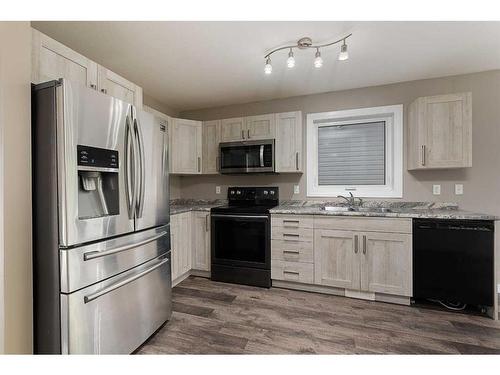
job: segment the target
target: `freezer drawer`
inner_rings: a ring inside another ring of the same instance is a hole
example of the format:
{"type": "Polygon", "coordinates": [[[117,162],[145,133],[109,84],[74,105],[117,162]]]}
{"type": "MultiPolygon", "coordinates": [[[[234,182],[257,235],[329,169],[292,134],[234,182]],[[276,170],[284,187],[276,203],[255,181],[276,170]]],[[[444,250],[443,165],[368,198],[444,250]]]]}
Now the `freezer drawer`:
{"type": "Polygon", "coordinates": [[[171,317],[171,285],[170,252],[138,267],[100,283],[70,294],[61,294],[61,345],[63,354],[128,354],[135,350],[165,322],[171,317]]]}
{"type": "Polygon", "coordinates": [[[110,240],[104,241],[81,247],[60,250],[61,288],[61,293],[69,293],[106,279],[162,255],[170,250],[170,227],[167,225],[153,229],[136,233],[110,240]]]}

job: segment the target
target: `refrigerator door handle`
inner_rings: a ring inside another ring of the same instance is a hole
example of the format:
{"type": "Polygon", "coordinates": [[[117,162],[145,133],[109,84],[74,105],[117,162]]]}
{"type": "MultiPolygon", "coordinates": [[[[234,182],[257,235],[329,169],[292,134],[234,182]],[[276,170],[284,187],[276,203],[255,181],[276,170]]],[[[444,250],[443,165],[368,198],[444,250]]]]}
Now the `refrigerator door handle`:
{"type": "Polygon", "coordinates": [[[102,251],[94,251],[88,252],[83,254],[84,261],[86,261],[114,254],[143,246],[160,238],[167,234],[166,230],[159,233],[151,237],[141,241],[121,246],[113,248],[108,250],[102,251]]]}
{"type": "Polygon", "coordinates": [[[131,117],[131,113],[129,113],[126,118],[125,141],[125,184],[128,207],[129,218],[133,219],[136,199],[137,199],[136,194],[135,182],[136,176],[135,165],[136,161],[135,152],[135,144],[133,131],[131,123],[132,121],[131,117]]]}
{"type": "Polygon", "coordinates": [[[138,156],[139,164],[139,191],[137,211],[137,218],[141,218],[143,213],[145,194],[145,174],[144,147],[144,143],[141,128],[137,118],[134,114],[134,126],[136,134],[138,146],[138,150],[139,158],[138,156]]]}

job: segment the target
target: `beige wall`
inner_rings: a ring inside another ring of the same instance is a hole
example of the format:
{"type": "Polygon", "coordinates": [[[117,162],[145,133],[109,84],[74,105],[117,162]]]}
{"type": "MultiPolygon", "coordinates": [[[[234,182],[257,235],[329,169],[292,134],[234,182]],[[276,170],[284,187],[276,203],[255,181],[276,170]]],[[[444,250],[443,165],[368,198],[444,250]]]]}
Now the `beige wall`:
{"type": "MultiPolygon", "coordinates": [[[[408,172],[404,162],[403,200],[412,201],[438,201],[457,202],[465,209],[500,215],[500,154],[497,150],[500,139],[500,70],[456,76],[415,81],[372,87],[304,96],[206,109],[181,112],[180,117],[202,120],[206,120],[278,112],[301,110],[304,115],[304,145],[305,143],[305,115],[309,113],[396,104],[404,104],[405,112],[405,147],[406,143],[407,110],[409,103],[417,97],[457,92],[471,91],[473,100],[473,167],[454,170],[420,171],[408,172]],[[454,190],[454,183],[464,183],[464,196],[455,196],[454,190]],[[438,196],[432,195],[432,184],[441,184],[442,195],[438,196]]],[[[280,194],[283,199],[306,199],[306,175],[284,174],[265,176],[193,176],[181,178],[181,197],[206,198],[222,198],[228,185],[276,185],[280,187],[280,194]],[[224,191],[221,195],[215,195],[215,185],[221,185],[224,191]],[[300,184],[300,194],[293,195],[293,184],[300,184]]]]}
{"type": "Polygon", "coordinates": [[[3,351],[7,353],[32,353],[32,277],[31,254],[31,138],[30,101],[31,33],[29,22],[0,22],[0,125],[2,132],[1,156],[3,169],[1,190],[3,188],[2,233],[0,245],[3,250],[3,277],[0,281],[3,285],[4,297],[4,346],[3,351]]]}

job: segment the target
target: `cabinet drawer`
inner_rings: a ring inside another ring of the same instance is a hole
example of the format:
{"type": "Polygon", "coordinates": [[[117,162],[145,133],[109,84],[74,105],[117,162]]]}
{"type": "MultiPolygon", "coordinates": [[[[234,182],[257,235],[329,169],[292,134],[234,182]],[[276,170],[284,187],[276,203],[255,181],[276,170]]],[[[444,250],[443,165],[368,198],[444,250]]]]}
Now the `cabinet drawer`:
{"type": "Polygon", "coordinates": [[[313,263],[313,242],[296,241],[272,240],[271,248],[272,256],[272,260],[276,260],[298,262],[313,263]]]}
{"type": "Polygon", "coordinates": [[[272,260],[271,265],[271,275],[272,279],[290,281],[312,284],[314,279],[314,268],[313,264],[309,263],[290,262],[277,260],[272,260]]]}
{"type": "Polygon", "coordinates": [[[317,229],[340,230],[369,231],[396,233],[412,233],[412,220],[409,219],[374,217],[336,217],[314,216],[314,228],[317,229]]]}
{"type": "Polygon", "coordinates": [[[271,220],[271,226],[277,226],[287,228],[313,228],[313,216],[289,215],[272,215],[271,220]]]}
{"type": "Polygon", "coordinates": [[[294,228],[274,227],[274,225],[271,229],[271,238],[274,240],[281,240],[285,241],[290,242],[304,241],[309,242],[313,240],[313,228],[294,228]]]}

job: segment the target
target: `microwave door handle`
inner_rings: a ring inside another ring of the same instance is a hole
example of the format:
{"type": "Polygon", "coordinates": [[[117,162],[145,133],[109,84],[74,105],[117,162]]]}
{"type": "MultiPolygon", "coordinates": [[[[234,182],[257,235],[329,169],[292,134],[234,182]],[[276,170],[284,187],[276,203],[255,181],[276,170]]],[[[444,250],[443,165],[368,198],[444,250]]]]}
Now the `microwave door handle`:
{"type": "Polygon", "coordinates": [[[141,129],[140,124],[136,116],[134,116],[134,125],[138,142],[139,166],[140,173],[139,178],[139,191],[137,213],[137,218],[141,218],[143,213],[145,194],[145,171],[144,148],[144,143],[141,129]]]}
{"type": "Polygon", "coordinates": [[[264,145],[260,145],[260,167],[264,167],[264,145]]]}

